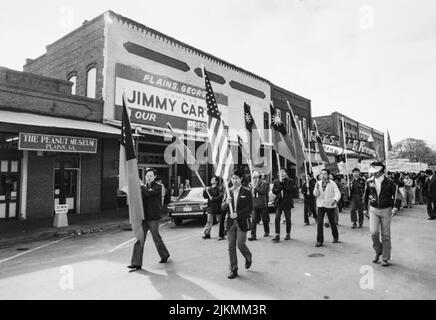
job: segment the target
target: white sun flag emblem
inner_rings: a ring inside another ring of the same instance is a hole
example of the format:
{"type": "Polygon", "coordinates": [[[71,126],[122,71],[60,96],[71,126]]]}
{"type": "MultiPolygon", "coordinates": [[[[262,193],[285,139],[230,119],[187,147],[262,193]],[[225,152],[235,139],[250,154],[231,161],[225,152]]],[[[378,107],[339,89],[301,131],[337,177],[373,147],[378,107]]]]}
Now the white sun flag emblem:
{"type": "Polygon", "coordinates": [[[274,125],[279,126],[282,122],[280,117],[276,114],[273,116],[273,121],[274,125]]]}
{"type": "Polygon", "coordinates": [[[245,115],[245,119],[247,123],[251,123],[252,119],[251,115],[247,113],[245,115]]]}

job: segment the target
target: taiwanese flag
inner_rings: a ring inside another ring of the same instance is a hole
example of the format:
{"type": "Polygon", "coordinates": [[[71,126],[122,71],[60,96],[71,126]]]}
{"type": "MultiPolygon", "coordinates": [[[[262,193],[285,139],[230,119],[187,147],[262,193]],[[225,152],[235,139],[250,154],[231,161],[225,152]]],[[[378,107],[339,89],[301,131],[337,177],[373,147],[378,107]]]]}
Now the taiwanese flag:
{"type": "Polygon", "coordinates": [[[273,146],[277,153],[293,163],[296,163],[295,149],[294,144],[287,132],[285,127],[280,117],[275,110],[271,103],[270,108],[271,120],[272,134],[272,138],[273,146]]]}
{"type": "Polygon", "coordinates": [[[318,147],[318,151],[323,162],[325,162],[328,164],[329,164],[329,160],[327,155],[323,146],[322,140],[317,127],[316,121],[314,120],[313,122],[315,131],[316,141],[318,147]]]}
{"type": "Polygon", "coordinates": [[[260,152],[260,147],[262,144],[262,140],[260,134],[253,117],[251,113],[251,107],[244,101],[244,114],[245,126],[248,132],[249,158],[253,161],[254,165],[258,167],[263,167],[264,165],[263,161],[259,163],[255,160],[261,159],[260,152]],[[254,146],[257,151],[255,158],[253,155],[253,142],[256,143],[254,146]]]}
{"type": "Polygon", "coordinates": [[[130,123],[126,105],[125,102],[125,97],[123,94],[123,101],[122,122],[120,142],[119,167],[119,189],[127,194],[129,209],[129,220],[132,227],[134,237],[142,243],[145,241],[144,234],[142,226],[142,222],[144,218],[144,214],[139,175],[137,162],[130,123]]]}

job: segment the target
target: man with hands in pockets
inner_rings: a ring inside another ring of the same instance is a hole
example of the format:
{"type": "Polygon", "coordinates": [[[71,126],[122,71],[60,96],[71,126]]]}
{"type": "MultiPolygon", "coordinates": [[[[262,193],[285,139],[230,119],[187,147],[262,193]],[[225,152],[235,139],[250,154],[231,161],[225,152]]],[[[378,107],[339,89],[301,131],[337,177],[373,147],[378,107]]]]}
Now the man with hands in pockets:
{"type": "Polygon", "coordinates": [[[330,171],[324,168],[321,172],[321,180],[317,182],[315,187],[313,193],[316,198],[317,206],[318,210],[317,219],[317,238],[316,247],[320,247],[323,246],[324,239],[323,230],[324,215],[327,214],[331,227],[333,238],[333,243],[339,243],[339,236],[337,226],[334,219],[335,209],[337,204],[341,197],[340,191],[337,185],[334,181],[330,181],[329,177],[330,171]]]}

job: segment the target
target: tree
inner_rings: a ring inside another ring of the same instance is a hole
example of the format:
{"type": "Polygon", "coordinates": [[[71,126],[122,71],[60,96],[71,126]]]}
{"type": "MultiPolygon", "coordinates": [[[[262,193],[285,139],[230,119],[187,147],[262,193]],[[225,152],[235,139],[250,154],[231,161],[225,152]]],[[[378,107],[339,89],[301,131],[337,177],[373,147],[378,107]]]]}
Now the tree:
{"type": "Polygon", "coordinates": [[[394,158],[408,158],[412,162],[418,162],[427,163],[430,165],[436,164],[436,151],[429,147],[427,143],[423,140],[411,138],[408,138],[394,144],[392,151],[394,158]]]}

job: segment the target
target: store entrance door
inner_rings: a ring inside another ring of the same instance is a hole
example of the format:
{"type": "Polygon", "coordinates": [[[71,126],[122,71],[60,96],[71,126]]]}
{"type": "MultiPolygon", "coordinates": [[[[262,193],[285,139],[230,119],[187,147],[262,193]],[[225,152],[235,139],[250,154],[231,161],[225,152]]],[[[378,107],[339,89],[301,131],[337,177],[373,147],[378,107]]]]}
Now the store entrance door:
{"type": "Polygon", "coordinates": [[[17,160],[0,160],[0,220],[14,219],[18,219],[19,184],[20,178],[19,166],[20,162],[17,160]]]}
{"type": "MultiPolygon", "coordinates": [[[[64,184],[65,200],[69,210],[68,213],[76,213],[77,211],[76,205],[77,201],[78,178],[78,174],[79,170],[77,169],[64,169],[64,184]]],[[[60,182],[61,178],[59,169],[55,169],[55,182],[54,187],[55,185],[54,196],[54,206],[59,205],[60,201],[61,194],[60,189],[60,182]]]]}

